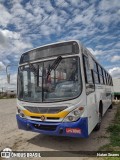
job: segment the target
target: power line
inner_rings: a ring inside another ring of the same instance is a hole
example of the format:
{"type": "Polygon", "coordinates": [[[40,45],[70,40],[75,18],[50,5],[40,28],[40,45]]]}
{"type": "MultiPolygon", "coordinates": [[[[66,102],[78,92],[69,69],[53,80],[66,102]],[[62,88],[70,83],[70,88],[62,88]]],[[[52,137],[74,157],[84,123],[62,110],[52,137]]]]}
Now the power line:
{"type": "MultiPolygon", "coordinates": [[[[44,22],[50,18],[55,12],[56,10],[55,9],[49,13],[51,14],[49,15],[45,18],[43,20],[37,27],[38,29],[43,23],[44,25],[44,22]]],[[[61,7],[65,2],[66,4],[66,1],[62,1],[64,2],[59,3],[57,7],[61,7]]],[[[41,34],[39,33],[26,33],[29,34],[41,34]]]]}

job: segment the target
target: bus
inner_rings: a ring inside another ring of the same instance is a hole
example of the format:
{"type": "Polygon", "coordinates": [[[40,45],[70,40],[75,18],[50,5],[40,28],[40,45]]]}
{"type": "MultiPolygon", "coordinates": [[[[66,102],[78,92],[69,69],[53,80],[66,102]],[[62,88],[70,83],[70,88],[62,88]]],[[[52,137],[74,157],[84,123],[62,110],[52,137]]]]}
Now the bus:
{"type": "Polygon", "coordinates": [[[17,87],[17,111],[16,116],[18,128],[23,130],[37,132],[42,134],[58,136],[78,137],[87,138],[93,130],[99,130],[100,128],[102,118],[107,110],[108,108],[112,108],[112,91],[113,85],[112,78],[108,72],[104,69],[90,52],[87,48],[86,48],[77,40],[70,40],[72,41],[67,41],[49,44],[33,49],[22,54],[20,59],[18,68],[17,87]]]}

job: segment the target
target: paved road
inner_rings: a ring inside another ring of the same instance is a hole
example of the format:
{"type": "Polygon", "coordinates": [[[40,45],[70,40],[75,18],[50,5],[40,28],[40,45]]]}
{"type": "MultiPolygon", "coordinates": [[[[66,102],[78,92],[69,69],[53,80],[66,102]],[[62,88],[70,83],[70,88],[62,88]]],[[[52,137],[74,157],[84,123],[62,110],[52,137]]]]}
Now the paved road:
{"type": "Polygon", "coordinates": [[[51,151],[55,150],[60,151],[81,151],[79,150],[86,151],[95,151],[105,144],[109,143],[108,134],[107,132],[106,134],[106,129],[113,118],[116,112],[116,105],[112,110],[108,110],[104,117],[103,118],[102,123],[101,130],[97,132],[92,132],[89,138],[85,139],[72,138],[64,137],[59,137],[42,135],[38,133],[28,132],[22,130],[18,130],[15,116],[16,112],[16,100],[14,99],[3,99],[5,100],[0,100],[0,150],[4,149],[4,148],[8,147],[15,151],[16,150],[21,151],[19,150],[23,150],[30,151],[28,150],[41,151],[51,151]]]}

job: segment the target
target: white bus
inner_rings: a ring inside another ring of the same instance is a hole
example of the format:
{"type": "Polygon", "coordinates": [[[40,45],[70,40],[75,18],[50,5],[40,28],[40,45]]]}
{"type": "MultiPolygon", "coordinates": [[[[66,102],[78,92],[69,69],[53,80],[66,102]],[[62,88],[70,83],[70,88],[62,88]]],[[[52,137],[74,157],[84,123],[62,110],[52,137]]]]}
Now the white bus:
{"type": "Polygon", "coordinates": [[[19,129],[22,129],[28,131],[38,132],[44,134],[59,136],[80,137],[84,138],[89,136],[93,129],[98,130],[100,129],[101,120],[108,108],[112,108],[112,89],[113,87],[112,78],[109,74],[98,62],[88,49],[86,49],[77,39],[72,41],[68,41],[45,45],[34,49],[22,54],[20,59],[18,71],[17,100],[17,112],[16,116],[19,129]]]}

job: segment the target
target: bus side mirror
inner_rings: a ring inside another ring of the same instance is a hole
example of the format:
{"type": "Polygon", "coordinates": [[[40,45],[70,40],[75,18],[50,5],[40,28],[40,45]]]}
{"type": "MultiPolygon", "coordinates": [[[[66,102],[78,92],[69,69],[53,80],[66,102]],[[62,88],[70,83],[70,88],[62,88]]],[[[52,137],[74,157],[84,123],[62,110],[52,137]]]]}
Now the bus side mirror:
{"type": "Polygon", "coordinates": [[[8,74],[7,77],[7,81],[10,85],[10,74],[8,74]]]}
{"type": "Polygon", "coordinates": [[[94,68],[93,60],[91,56],[89,56],[88,60],[89,58],[89,67],[92,71],[94,68]]]}

